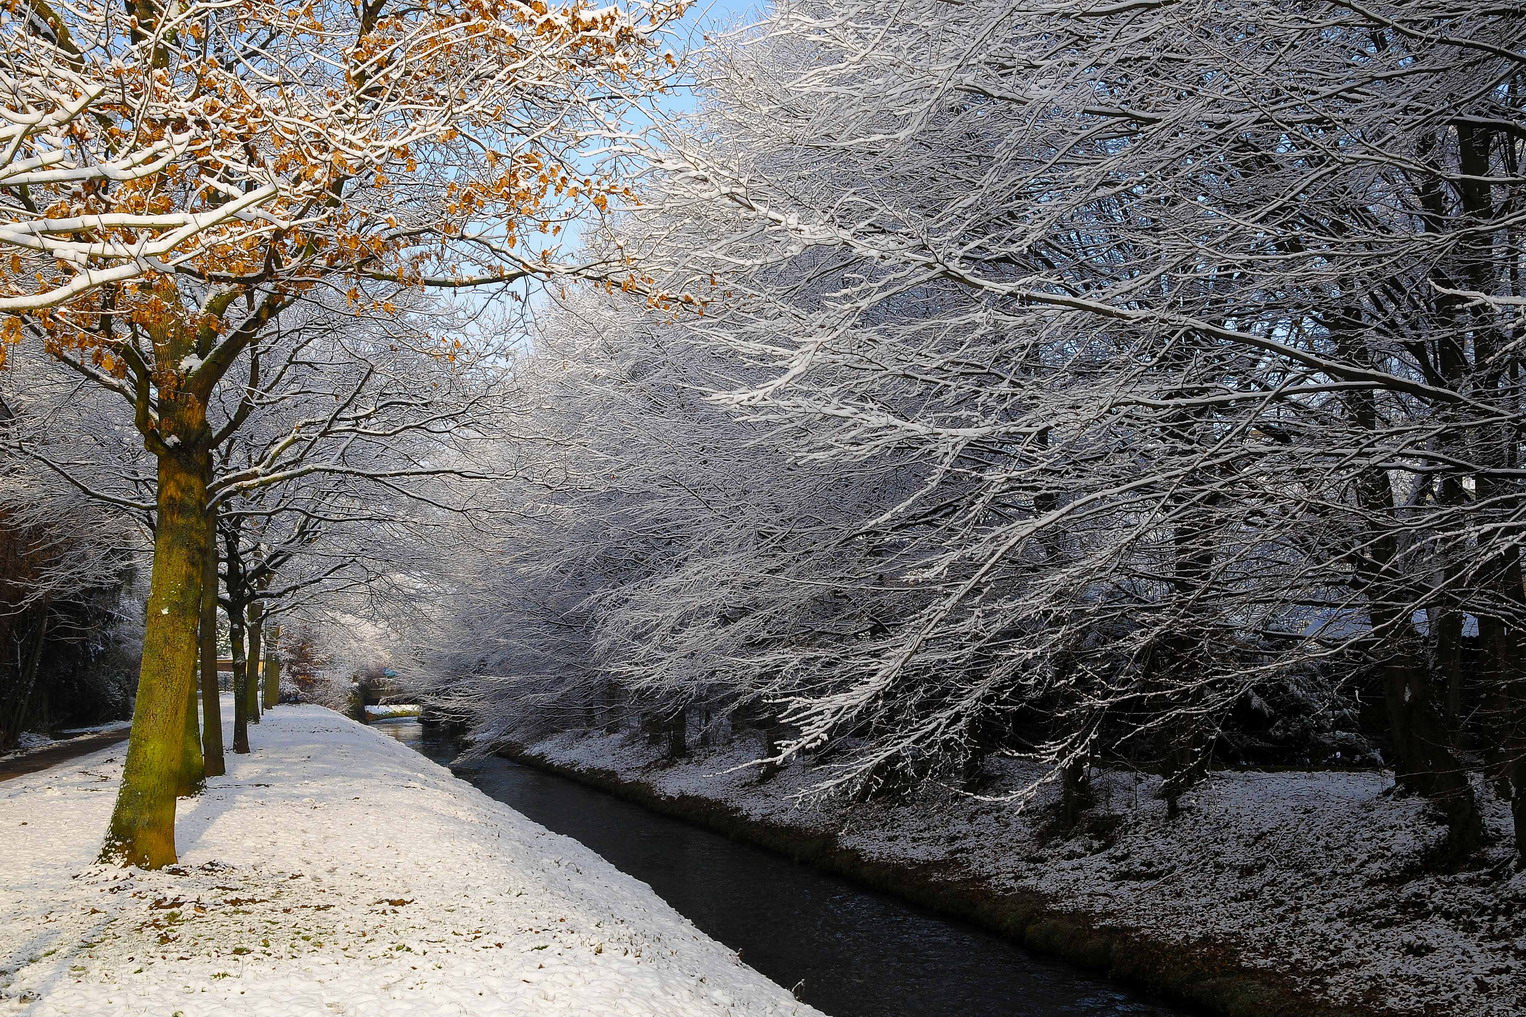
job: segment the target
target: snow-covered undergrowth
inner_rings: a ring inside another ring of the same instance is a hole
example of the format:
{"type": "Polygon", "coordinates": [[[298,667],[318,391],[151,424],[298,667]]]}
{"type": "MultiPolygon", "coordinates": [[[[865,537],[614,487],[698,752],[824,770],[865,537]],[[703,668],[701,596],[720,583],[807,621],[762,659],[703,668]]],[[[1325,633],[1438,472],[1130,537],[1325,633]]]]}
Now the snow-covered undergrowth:
{"type": "Polygon", "coordinates": [[[47,735],[35,732],[25,731],[20,734],[12,751],[3,755],[21,755],[36,751],[56,744],[56,740],[47,735]]]}
{"type": "Polygon", "coordinates": [[[109,813],[124,751],[120,746],[0,786],[0,843],[5,846],[0,901],[0,1013],[54,1017],[113,1015],[272,1017],[524,1015],[578,1017],[724,1015],[815,1015],[667,907],[648,889],[575,842],[550,833],[392,740],[317,706],[273,710],[252,732],[253,756],[228,756],[230,772],[183,806],[177,832],[182,864],[157,873],[94,865],[109,813]]]}
{"type": "MultiPolygon", "coordinates": [[[[1112,773],[1096,780],[1097,804],[1074,832],[1055,831],[1052,799],[1027,805],[978,799],[948,788],[929,785],[901,800],[851,804],[835,801],[801,805],[795,796],[812,778],[795,766],[760,784],[753,769],[724,772],[749,760],[748,746],[735,746],[672,764],[654,762],[658,752],[637,733],[557,735],[529,746],[534,753],[564,765],[616,770],[671,795],[704,796],[758,819],[836,833],[840,844],[883,862],[938,863],[950,874],[986,880],[994,887],[1037,892],[1061,907],[1184,945],[1214,944],[1257,966],[1285,973],[1314,994],[1333,1003],[1447,1017],[1521,1017],[1526,1005],[1526,876],[1511,870],[1508,816],[1501,801],[1480,787],[1494,844],[1474,866],[1454,874],[1427,873],[1421,861],[1434,842],[1414,832],[1441,829],[1424,818],[1422,801],[1391,794],[1392,778],[1377,772],[1217,772],[1183,800],[1183,814],[1173,822],[1155,795],[1158,778],[1112,773]]],[[[1033,775],[1011,761],[988,764],[987,797],[1023,787],[1033,775]]]]}

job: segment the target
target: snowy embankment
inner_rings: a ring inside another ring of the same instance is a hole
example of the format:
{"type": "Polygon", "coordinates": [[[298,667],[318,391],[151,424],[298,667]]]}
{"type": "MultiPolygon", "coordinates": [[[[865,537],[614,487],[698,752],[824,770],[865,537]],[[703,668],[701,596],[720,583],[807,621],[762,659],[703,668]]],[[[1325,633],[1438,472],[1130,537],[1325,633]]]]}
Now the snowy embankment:
{"type": "MultiPolygon", "coordinates": [[[[1511,869],[1508,817],[1501,802],[1482,788],[1493,843],[1473,866],[1451,875],[1426,871],[1424,857],[1441,831],[1423,818],[1424,802],[1391,794],[1391,777],[1377,772],[1218,772],[1183,799],[1183,815],[1170,821],[1152,776],[1113,773],[1097,779],[1097,803],[1074,831],[1054,830],[1052,800],[1039,800],[1021,809],[1013,802],[983,800],[935,785],[893,802],[799,804],[810,776],[794,766],[761,783],[753,769],[722,772],[749,761],[743,746],[666,765],[639,734],[561,734],[530,746],[527,755],[571,771],[602,771],[651,789],[700,819],[698,799],[772,830],[831,845],[808,853],[852,875],[856,858],[900,873],[891,883],[927,901],[957,901],[952,907],[1078,959],[1162,985],[1223,1012],[1307,1014],[1322,1003],[1346,1013],[1513,1017],[1526,1013],[1526,874],[1511,869]],[[1264,979],[1262,999],[1237,997],[1217,974],[1264,979]],[[1078,917],[1067,945],[1054,931],[1053,915],[1078,917]],[[1004,914],[1001,900],[1021,902],[1004,914]],[[1414,832],[1433,828],[1431,841],[1414,832]]],[[[1010,760],[991,765],[982,795],[997,798],[1022,786],[1034,775],[1010,760]]]]}
{"type": "Polygon", "coordinates": [[[67,744],[72,741],[81,740],[102,734],[129,730],[131,721],[119,720],[92,726],[66,729],[58,733],[59,738],[33,732],[22,732],[16,747],[12,751],[0,754],[0,758],[8,759],[26,755],[67,744]]]}
{"type": "Polygon", "coordinates": [[[120,746],[0,786],[4,865],[0,880],[0,1013],[66,1017],[113,1015],[272,1017],[524,1015],[538,1017],[816,1015],[676,914],[648,889],[572,840],[552,834],[383,735],[316,706],[275,709],[252,733],[253,756],[228,756],[230,772],[180,808],[180,865],[155,873],[98,866],[92,862],[106,825],[125,747],[120,746]]]}

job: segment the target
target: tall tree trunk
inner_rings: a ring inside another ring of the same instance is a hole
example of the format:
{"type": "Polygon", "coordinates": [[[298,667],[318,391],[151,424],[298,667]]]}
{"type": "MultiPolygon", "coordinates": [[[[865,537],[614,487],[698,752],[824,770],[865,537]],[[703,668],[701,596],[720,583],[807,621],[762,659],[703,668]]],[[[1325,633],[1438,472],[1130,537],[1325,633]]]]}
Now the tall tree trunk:
{"type": "Polygon", "coordinates": [[[45,730],[49,724],[49,705],[48,689],[45,683],[39,683],[38,678],[42,658],[47,645],[47,635],[49,627],[49,602],[46,597],[39,607],[39,618],[31,650],[23,671],[23,679],[26,698],[24,705],[24,716],[28,716],[31,723],[37,724],[45,730]]]}
{"type": "Polygon", "coordinates": [[[619,731],[622,715],[622,691],[618,683],[611,680],[605,682],[605,715],[603,729],[606,733],[613,734],[619,731]]]}
{"type": "Polygon", "coordinates": [[[678,759],[686,757],[688,753],[687,742],[687,732],[688,706],[678,708],[667,723],[666,729],[667,735],[667,757],[673,759],[678,759]]]}
{"type": "Polygon", "coordinates": [[[36,690],[36,680],[47,635],[49,611],[48,601],[45,599],[31,611],[36,614],[37,621],[26,641],[24,649],[19,645],[16,680],[11,701],[6,706],[5,715],[0,721],[0,749],[10,749],[32,719],[34,694],[36,690]]]}
{"type": "MultiPolygon", "coordinates": [[[[1479,675],[1494,715],[1492,729],[1484,736],[1488,757],[1503,781],[1502,791],[1511,803],[1517,868],[1526,868],[1526,654],[1522,648],[1523,620],[1526,616],[1526,589],[1519,549],[1513,546],[1503,549],[1481,578],[1497,591],[1497,603],[1506,609],[1497,614],[1479,614],[1479,635],[1485,658],[1479,675]]],[[[1498,488],[1492,482],[1480,485],[1480,494],[1488,497],[1498,488]]]]}
{"type": "MultiPolygon", "coordinates": [[[[174,831],[175,799],[181,784],[187,709],[198,666],[202,576],[207,542],[205,519],[207,493],[205,451],[182,440],[182,444],[158,456],[157,520],[140,678],[123,776],[101,859],[155,869],[176,861],[174,831]]],[[[204,414],[186,400],[180,411],[197,413],[204,430],[204,414]]],[[[177,435],[186,430],[184,420],[167,433],[177,435]]]]}
{"type": "Polygon", "coordinates": [[[218,675],[217,612],[218,572],[215,512],[207,512],[206,527],[209,542],[203,570],[203,590],[199,628],[203,725],[202,733],[203,767],[204,777],[222,776],[226,771],[220,709],[220,695],[218,675]]]}
{"type": "MultiPolygon", "coordinates": [[[[1386,469],[1381,462],[1369,464],[1355,479],[1354,489],[1357,505],[1372,522],[1355,560],[1366,595],[1393,748],[1396,784],[1431,799],[1441,813],[1448,829],[1441,862],[1457,862],[1473,850],[1482,835],[1482,820],[1467,774],[1454,750],[1453,731],[1446,718],[1443,693],[1429,672],[1421,638],[1414,625],[1409,606],[1416,601],[1416,564],[1404,560],[1398,507],[1386,469]]],[[[1374,393],[1359,389],[1346,396],[1352,422],[1364,434],[1376,434],[1382,431],[1374,393]]],[[[1361,310],[1345,307],[1331,320],[1331,333],[1341,337],[1343,349],[1353,343],[1347,355],[1361,355],[1362,349],[1351,337],[1361,335],[1361,310]]],[[[1444,354],[1437,370],[1451,378],[1459,372],[1444,354]]]]}
{"type": "Polygon", "coordinates": [[[1466,773],[1451,749],[1450,731],[1436,699],[1421,654],[1407,648],[1398,648],[1393,657],[1383,665],[1385,695],[1393,744],[1396,783],[1430,799],[1439,808],[1447,824],[1448,836],[1441,862],[1458,862],[1476,847],[1482,834],[1482,820],[1466,773]]]}
{"type": "Polygon", "coordinates": [[[1073,830],[1079,823],[1085,811],[1095,803],[1095,795],[1089,776],[1089,758],[1079,754],[1074,758],[1066,762],[1061,770],[1061,799],[1059,809],[1059,823],[1062,830],[1073,830]]]}
{"type": "Polygon", "coordinates": [[[259,724],[261,717],[260,682],[262,667],[263,605],[260,601],[256,600],[249,604],[247,625],[248,653],[246,659],[246,691],[249,699],[248,712],[250,723],[259,724]]]}
{"type": "Polygon", "coordinates": [[[279,649],[281,627],[277,625],[271,629],[270,637],[265,640],[265,665],[263,675],[264,709],[268,710],[279,704],[280,700],[281,663],[279,649]]]}
{"type": "Polygon", "coordinates": [[[204,759],[201,746],[201,735],[198,704],[199,682],[199,649],[200,643],[198,618],[198,663],[193,668],[193,680],[186,685],[187,704],[185,713],[180,785],[178,791],[180,797],[192,796],[202,789],[204,777],[204,759]]]}
{"type": "Polygon", "coordinates": [[[230,571],[229,607],[228,611],[233,677],[234,719],[234,753],[239,754],[249,754],[250,748],[248,733],[249,717],[248,672],[246,654],[245,621],[245,610],[243,602],[235,591],[238,584],[232,580],[230,571]]]}

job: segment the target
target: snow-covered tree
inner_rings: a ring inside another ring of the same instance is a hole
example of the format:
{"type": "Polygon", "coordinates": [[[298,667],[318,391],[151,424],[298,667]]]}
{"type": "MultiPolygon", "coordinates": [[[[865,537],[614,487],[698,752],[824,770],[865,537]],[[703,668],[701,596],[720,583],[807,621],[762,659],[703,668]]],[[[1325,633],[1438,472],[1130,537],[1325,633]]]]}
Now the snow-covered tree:
{"type": "Polygon", "coordinates": [[[639,210],[611,238],[645,265],[624,289],[651,293],[652,314],[633,325],[622,310],[597,310],[572,354],[548,336],[535,370],[584,372],[525,427],[564,449],[572,494],[540,499],[505,555],[567,601],[531,600],[573,631],[587,681],[615,675],[650,697],[758,693],[791,725],[780,752],[831,755],[825,783],[862,787],[962,764],[992,749],[1023,753],[1074,776],[1092,759],[1124,756],[1164,768],[1170,802],[1203,773],[1231,711],[1253,694],[1318,681],[1386,704],[1386,753],[1400,783],[1437,803],[1459,853],[1479,831],[1468,762],[1481,750],[1526,823],[1526,680],[1516,642],[1525,619],[1520,568],[1521,193],[1523,22],[1509,11],[1441,0],[1306,4],[896,3],[852,0],[847,7],[791,2],[708,57],[704,108],[663,131],[639,210]]]}
{"type": "Polygon", "coordinates": [[[125,778],[104,855],[154,867],[173,859],[174,794],[201,613],[209,457],[220,425],[207,410],[235,367],[277,337],[283,314],[323,288],[386,310],[395,301],[385,289],[500,283],[548,271],[532,237],[543,224],[549,233],[578,207],[601,208],[622,188],[580,160],[586,143],[662,71],[652,44],[667,9],[551,8],[544,4],[296,5],[259,1],[165,6],[150,1],[132,5],[27,3],[6,14],[7,74],[17,83],[8,121],[40,125],[8,134],[4,243],[15,248],[42,237],[34,253],[50,262],[34,287],[35,261],[19,254],[0,267],[10,297],[7,341],[35,344],[91,382],[120,397],[156,463],[155,546],[142,674],[125,778]],[[59,64],[72,69],[80,81],[39,85],[59,64]],[[35,65],[15,54],[34,46],[61,54],[35,65]]]}

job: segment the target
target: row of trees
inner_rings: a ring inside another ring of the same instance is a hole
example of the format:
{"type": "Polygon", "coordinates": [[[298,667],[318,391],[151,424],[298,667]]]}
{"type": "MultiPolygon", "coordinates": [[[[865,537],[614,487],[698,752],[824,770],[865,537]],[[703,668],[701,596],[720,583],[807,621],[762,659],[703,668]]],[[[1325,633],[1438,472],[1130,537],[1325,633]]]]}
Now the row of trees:
{"type": "Polygon", "coordinates": [[[582,296],[554,315],[524,376],[529,418],[501,556],[456,581],[451,602],[477,605],[446,621],[452,652],[431,655],[443,699],[474,713],[489,734],[522,730],[527,711],[566,724],[633,698],[658,717],[700,702],[766,729],[771,760],[814,758],[823,786],[870,790],[933,774],[966,774],[992,750],[1038,759],[1076,801],[1089,765],[1124,762],[1159,769],[1171,808],[1229,742],[1246,743],[1248,703],[1350,746],[1375,745],[1401,785],[1432,800],[1444,822],[1440,854],[1459,858],[1479,842],[1481,792],[1509,798],[1526,859],[1526,597],[1521,570],[1523,397],[1526,20],[1511,6],[1432,0],[1130,4],[849,0],[847,6],[792,1],[709,55],[703,109],[666,129],[637,211],[603,242],[642,257],[663,292],[645,312],[617,294],[582,296]]]}
{"type": "MultiPolygon", "coordinates": [[[[134,698],[143,627],[140,567],[154,519],[146,504],[129,516],[106,486],[92,487],[109,469],[125,480],[137,469],[136,488],[152,490],[141,452],[134,458],[128,434],[111,435],[113,420],[56,401],[75,393],[51,391],[46,374],[24,358],[4,376],[12,404],[3,445],[8,476],[0,495],[5,520],[0,530],[4,573],[0,674],[0,750],[10,749],[21,732],[53,729],[68,721],[85,724],[127,716],[134,698]],[[90,458],[86,436],[118,452],[127,443],[127,456],[109,461],[90,458]],[[53,456],[67,453],[71,457],[66,464],[53,456]]],[[[240,539],[241,514],[222,512],[220,528],[229,548],[221,558],[210,558],[200,630],[204,718],[195,706],[188,715],[184,781],[194,791],[204,777],[224,773],[218,686],[219,657],[231,653],[234,687],[240,694],[236,711],[236,751],[248,752],[247,725],[277,701],[281,667],[274,653],[280,635],[279,616],[309,605],[311,597],[295,598],[289,589],[271,589],[270,577],[293,556],[295,548],[279,538],[240,539]],[[263,656],[265,684],[261,695],[251,695],[258,687],[263,656]]]]}
{"type": "MultiPolygon", "coordinates": [[[[270,602],[374,578],[336,543],[358,523],[391,519],[375,496],[419,497],[415,479],[472,475],[462,448],[479,437],[465,421],[493,374],[465,368],[493,362],[492,349],[463,357],[459,330],[446,342],[416,329],[423,291],[510,284],[554,271],[554,250],[538,241],[587,208],[602,211],[623,188],[583,159],[591,140],[665,72],[656,36],[677,7],[559,8],[535,2],[288,4],[266,0],[51,4],[24,0],[0,12],[0,306],[5,344],[48,360],[31,369],[74,390],[56,404],[112,422],[124,457],[98,460],[89,455],[91,427],[56,428],[57,448],[34,435],[14,441],[16,452],[152,526],[153,544],[142,660],[126,768],[103,857],[155,868],[174,860],[174,799],[194,783],[195,688],[220,556],[229,622],[257,639],[270,602]]],[[[237,700],[252,718],[252,691],[237,700]]]]}

